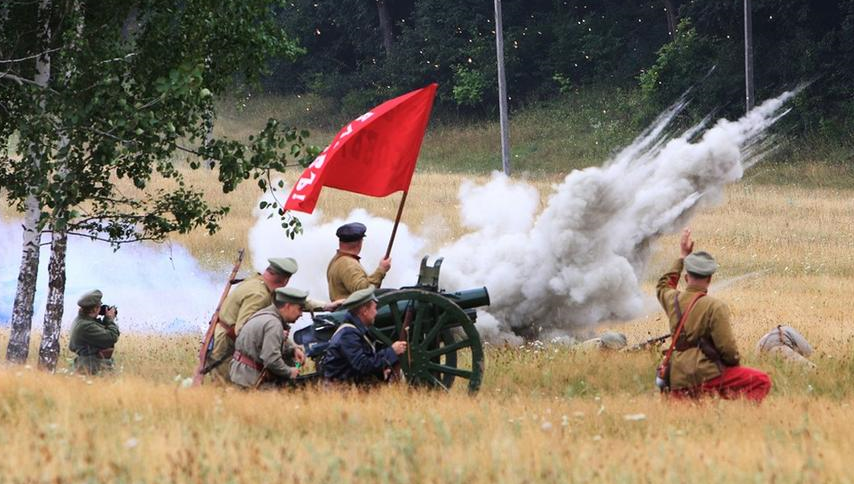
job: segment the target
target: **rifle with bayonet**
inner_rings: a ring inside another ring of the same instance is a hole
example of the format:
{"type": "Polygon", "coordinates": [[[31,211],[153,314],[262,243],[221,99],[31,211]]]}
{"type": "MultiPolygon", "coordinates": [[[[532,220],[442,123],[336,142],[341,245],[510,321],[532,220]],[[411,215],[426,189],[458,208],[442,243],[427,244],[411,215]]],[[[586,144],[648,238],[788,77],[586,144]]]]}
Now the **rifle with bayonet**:
{"type": "Polygon", "coordinates": [[[669,333],[667,334],[652,338],[637,344],[629,348],[629,351],[636,351],[646,349],[652,346],[657,344],[662,343],[672,336],[669,333]]]}
{"type": "Polygon", "coordinates": [[[199,364],[194,374],[193,381],[193,386],[197,386],[201,384],[205,374],[212,367],[217,365],[208,365],[208,353],[212,348],[213,338],[216,327],[219,322],[219,312],[229,292],[231,287],[235,282],[235,278],[242,262],[244,255],[244,249],[239,249],[237,258],[218,303],[209,323],[209,326],[203,338],[199,354],[199,364]]]}

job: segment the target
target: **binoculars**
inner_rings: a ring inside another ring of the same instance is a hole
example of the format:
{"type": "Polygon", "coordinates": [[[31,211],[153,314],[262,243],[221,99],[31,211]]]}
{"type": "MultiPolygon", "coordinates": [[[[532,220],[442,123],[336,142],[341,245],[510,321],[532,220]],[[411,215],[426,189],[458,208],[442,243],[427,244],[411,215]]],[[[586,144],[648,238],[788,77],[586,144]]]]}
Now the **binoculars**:
{"type": "Polygon", "coordinates": [[[117,307],[103,304],[100,307],[99,313],[97,313],[101,316],[105,316],[106,315],[106,311],[111,308],[115,309],[116,313],[116,315],[118,314],[117,307]]]}

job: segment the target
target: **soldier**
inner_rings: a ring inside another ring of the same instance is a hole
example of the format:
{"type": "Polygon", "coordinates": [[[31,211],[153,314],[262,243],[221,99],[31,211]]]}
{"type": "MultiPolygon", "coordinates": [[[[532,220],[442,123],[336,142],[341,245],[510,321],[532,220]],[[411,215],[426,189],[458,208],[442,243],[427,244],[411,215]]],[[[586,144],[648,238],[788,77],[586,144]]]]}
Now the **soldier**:
{"type": "Polygon", "coordinates": [[[208,357],[209,364],[207,369],[216,381],[220,383],[228,383],[229,362],[234,351],[235,341],[244,323],[255,313],[271,304],[273,292],[279,288],[286,286],[292,276],[299,268],[294,258],[270,258],[269,265],[263,273],[251,276],[238,285],[227,297],[223,303],[219,316],[218,325],[214,333],[214,346],[208,357]]]}
{"type": "Polygon", "coordinates": [[[793,328],[789,326],[778,325],[760,339],[757,346],[757,350],[761,353],[778,356],[789,362],[799,364],[811,368],[817,367],[807,358],[812,354],[813,350],[811,346],[804,337],[793,328]]]}
{"type": "Polygon", "coordinates": [[[336,234],[339,239],[339,249],[330,262],[327,271],[327,279],[330,299],[334,301],[348,297],[354,292],[372,286],[379,287],[386,274],[391,266],[391,259],[387,257],[381,260],[377,269],[369,276],[360,263],[359,255],[362,249],[362,245],[366,230],[366,226],[360,223],[348,223],[338,228],[336,234]]]}
{"type": "Polygon", "coordinates": [[[327,348],[322,368],[324,380],[328,382],[339,383],[369,384],[386,380],[394,364],[398,362],[398,356],[406,351],[407,345],[406,341],[395,341],[390,348],[385,348],[378,351],[367,335],[368,328],[373,325],[377,310],[377,302],[372,285],[367,288],[354,292],[344,302],[340,308],[349,310],[345,322],[341,324],[332,337],[327,348]]]}
{"type": "Polygon", "coordinates": [[[294,366],[294,361],[301,364],[305,362],[305,355],[301,348],[293,345],[288,341],[289,325],[299,318],[306,303],[307,293],[299,289],[283,287],[275,290],[274,303],[254,313],[245,323],[235,342],[235,348],[230,368],[230,378],[233,383],[244,388],[257,388],[261,385],[268,386],[278,386],[297,377],[299,370],[294,366]]]}
{"type": "Polygon", "coordinates": [[[73,370],[81,373],[96,374],[103,370],[110,370],[113,366],[112,354],[120,333],[119,329],[115,321],[117,311],[115,307],[106,307],[102,313],[102,292],[97,289],[82,295],[76,304],[80,307],[77,318],[72,323],[69,345],[69,349],[77,355],[74,361],[73,370]],[[101,315],[101,320],[97,317],[101,315]]]}
{"type": "Polygon", "coordinates": [[[681,258],[676,261],[671,269],[659,279],[657,286],[658,299],[670,319],[670,333],[675,333],[685,310],[685,320],[669,362],[669,387],[673,396],[680,397],[712,394],[727,398],[743,397],[758,402],[762,401],[771,388],[771,381],[767,374],[755,369],[739,366],[739,353],[732,332],[729,309],[725,303],[710,296],[706,296],[712,277],[718,266],[713,257],[704,251],[694,253],[690,230],[686,228],[680,240],[681,258]],[[688,288],[683,292],[677,291],[677,285],[684,265],[687,272],[685,279],[688,288]]]}

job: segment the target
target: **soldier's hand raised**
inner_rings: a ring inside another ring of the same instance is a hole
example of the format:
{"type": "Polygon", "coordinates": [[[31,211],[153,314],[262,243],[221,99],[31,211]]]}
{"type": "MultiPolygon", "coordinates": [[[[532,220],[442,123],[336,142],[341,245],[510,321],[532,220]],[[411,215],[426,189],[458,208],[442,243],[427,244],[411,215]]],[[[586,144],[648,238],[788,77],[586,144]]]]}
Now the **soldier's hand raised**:
{"type": "Polygon", "coordinates": [[[407,342],[405,341],[397,341],[392,344],[392,348],[395,353],[395,354],[400,355],[404,353],[406,351],[407,347],[407,342]]]}
{"type": "Polygon", "coordinates": [[[383,259],[379,262],[379,267],[385,271],[386,271],[390,270],[391,264],[391,259],[392,258],[388,257],[383,259]]]}
{"type": "Polygon", "coordinates": [[[684,258],[692,253],[693,249],[694,243],[691,236],[691,231],[689,228],[685,228],[682,234],[680,241],[680,245],[681,257],[684,258]]]}

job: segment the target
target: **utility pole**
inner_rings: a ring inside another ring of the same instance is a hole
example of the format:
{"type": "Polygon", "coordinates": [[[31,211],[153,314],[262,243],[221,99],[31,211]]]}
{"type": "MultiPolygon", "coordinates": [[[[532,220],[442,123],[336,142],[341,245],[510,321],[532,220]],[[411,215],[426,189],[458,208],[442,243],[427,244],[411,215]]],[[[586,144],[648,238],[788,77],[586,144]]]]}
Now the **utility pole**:
{"type": "Polygon", "coordinates": [[[744,0],[744,25],[745,37],[744,41],[745,51],[745,65],[746,113],[753,109],[755,103],[754,92],[753,66],[752,15],[751,0],[744,0]]]}
{"type": "Polygon", "coordinates": [[[505,175],[509,176],[511,172],[510,167],[510,151],[508,125],[507,91],[504,61],[503,32],[501,6],[501,0],[494,0],[495,12],[495,26],[498,78],[500,124],[502,155],[503,168],[505,175]]]}

